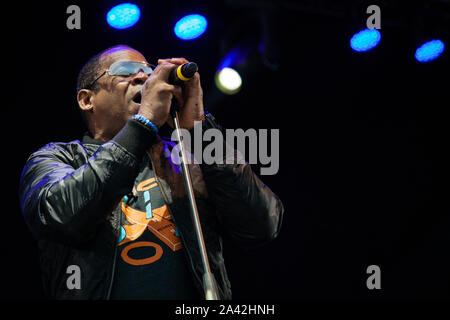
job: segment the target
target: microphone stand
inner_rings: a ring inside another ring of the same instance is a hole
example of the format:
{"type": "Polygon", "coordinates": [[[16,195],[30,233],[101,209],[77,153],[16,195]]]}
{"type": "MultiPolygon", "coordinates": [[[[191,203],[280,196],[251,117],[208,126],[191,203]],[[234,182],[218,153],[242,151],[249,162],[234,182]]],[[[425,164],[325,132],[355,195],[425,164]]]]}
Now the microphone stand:
{"type": "Polygon", "coordinates": [[[170,112],[173,119],[179,148],[181,155],[181,159],[182,169],[184,177],[186,189],[188,195],[192,217],[194,224],[194,229],[200,250],[201,258],[204,272],[203,277],[203,287],[206,300],[219,300],[218,290],[214,276],[210,269],[208,258],[204,241],[196,203],[193,190],[192,182],[188,166],[187,156],[186,156],[182,137],[179,124],[179,106],[176,100],[173,98],[170,112]]]}

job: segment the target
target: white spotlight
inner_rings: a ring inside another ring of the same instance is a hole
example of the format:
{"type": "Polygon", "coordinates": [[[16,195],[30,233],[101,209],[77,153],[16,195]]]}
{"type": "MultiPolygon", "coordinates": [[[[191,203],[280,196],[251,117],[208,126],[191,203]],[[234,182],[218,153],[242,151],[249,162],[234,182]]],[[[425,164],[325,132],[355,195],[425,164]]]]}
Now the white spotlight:
{"type": "Polygon", "coordinates": [[[236,93],[241,89],[242,81],[241,77],[237,71],[231,68],[226,67],[217,72],[215,77],[215,81],[217,86],[223,93],[228,94],[234,94],[236,93]]]}

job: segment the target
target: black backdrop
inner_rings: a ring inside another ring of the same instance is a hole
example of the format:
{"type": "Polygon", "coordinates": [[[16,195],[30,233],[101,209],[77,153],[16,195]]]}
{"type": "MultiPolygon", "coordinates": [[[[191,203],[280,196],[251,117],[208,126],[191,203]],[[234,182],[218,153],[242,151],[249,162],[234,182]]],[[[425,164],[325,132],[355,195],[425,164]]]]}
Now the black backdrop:
{"type": "MultiPolygon", "coordinates": [[[[4,51],[9,55],[4,68],[14,67],[2,75],[8,84],[2,109],[4,149],[2,158],[3,192],[3,221],[1,249],[2,298],[42,298],[36,244],[22,218],[17,198],[18,180],[27,157],[38,148],[51,141],[67,141],[78,139],[85,130],[76,107],[75,88],[77,72],[90,56],[114,44],[125,43],[144,53],[149,61],[155,63],[157,58],[183,56],[199,64],[207,107],[225,128],[275,128],[280,130],[280,166],[278,174],[261,178],[282,200],[285,206],[285,217],[279,238],[262,248],[247,253],[225,241],[225,252],[234,298],[280,299],[333,298],[362,298],[366,299],[427,297],[448,298],[450,294],[449,258],[450,222],[444,188],[448,179],[447,135],[448,81],[449,60],[447,51],[436,61],[420,65],[413,57],[416,44],[411,28],[382,26],[382,41],[378,47],[368,53],[355,53],[349,46],[349,38],[365,20],[364,10],[359,22],[350,16],[326,15],[282,6],[269,10],[274,17],[269,24],[274,30],[274,48],[279,54],[279,70],[272,70],[263,65],[259,51],[252,51],[243,65],[243,89],[233,97],[220,94],[214,86],[213,75],[228,47],[244,39],[258,39],[261,29],[258,23],[259,10],[252,6],[232,6],[228,2],[170,1],[166,2],[135,1],[141,8],[143,16],[136,26],[127,30],[114,30],[106,25],[104,15],[115,1],[61,1],[57,3],[16,4],[16,11],[9,9],[4,51]],[[178,41],[172,32],[173,25],[189,8],[208,17],[208,29],[204,36],[191,42],[178,41]],[[81,30],[68,30],[66,8],[71,4],[79,4],[82,13],[81,30]],[[366,268],[373,263],[381,268],[381,290],[368,290],[366,268]]],[[[441,38],[448,45],[448,38],[441,38]]]]}

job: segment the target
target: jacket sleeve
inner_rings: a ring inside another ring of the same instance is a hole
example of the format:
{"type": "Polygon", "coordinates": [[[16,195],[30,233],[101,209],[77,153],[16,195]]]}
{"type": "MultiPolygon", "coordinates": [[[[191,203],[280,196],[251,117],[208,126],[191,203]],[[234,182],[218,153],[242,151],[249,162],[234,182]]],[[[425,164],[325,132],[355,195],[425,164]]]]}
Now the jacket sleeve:
{"type": "MultiPolygon", "coordinates": [[[[202,164],[201,166],[208,193],[208,197],[218,211],[220,220],[226,233],[236,242],[245,246],[260,245],[277,237],[280,231],[284,209],[282,202],[257,176],[252,170],[250,164],[244,161],[238,161],[238,153],[235,149],[232,155],[233,159],[224,159],[223,164],[202,164]]],[[[202,129],[215,128],[222,130],[213,117],[209,114],[204,122],[202,129]]]]}
{"type": "Polygon", "coordinates": [[[82,167],[74,168],[74,158],[87,155],[74,154],[67,145],[50,143],[31,155],[24,168],[21,176],[19,188],[19,199],[23,215],[30,229],[37,238],[45,238],[72,244],[79,244],[89,239],[93,235],[96,225],[120,200],[123,195],[130,192],[135,178],[138,173],[139,163],[145,151],[155,140],[155,135],[149,130],[136,122],[129,120],[124,128],[110,141],[100,146],[82,167]]]}

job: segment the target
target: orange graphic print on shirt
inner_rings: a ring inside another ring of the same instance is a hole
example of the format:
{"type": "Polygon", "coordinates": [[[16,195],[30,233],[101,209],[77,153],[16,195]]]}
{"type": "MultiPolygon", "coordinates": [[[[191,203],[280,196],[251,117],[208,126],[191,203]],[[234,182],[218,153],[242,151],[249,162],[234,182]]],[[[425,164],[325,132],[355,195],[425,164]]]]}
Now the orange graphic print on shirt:
{"type": "Polygon", "coordinates": [[[125,216],[127,222],[122,225],[118,246],[121,246],[129,243],[122,251],[121,255],[124,261],[133,265],[144,265],[152,263],[160,259],[163,253],[162,247],[157,243],[146,241],[133,241],[140,237],[145,232],[151,232],[173,251],[177,251],[182,248],[182,244],[177,232],[176,228],[168,209],[165,204],[158,208],[152,208],[150,198],[150,189],[158,187],[155,178],[150,178],[139,183],[136,188],[139,195],[144,197],[146,211],[136,210],[122,201],[122,210],[125,216]],[[129,251],[139,247],[152,247],[157,251],[153,256],[143,259],[134,259],[129,256],[129,251]]]}

